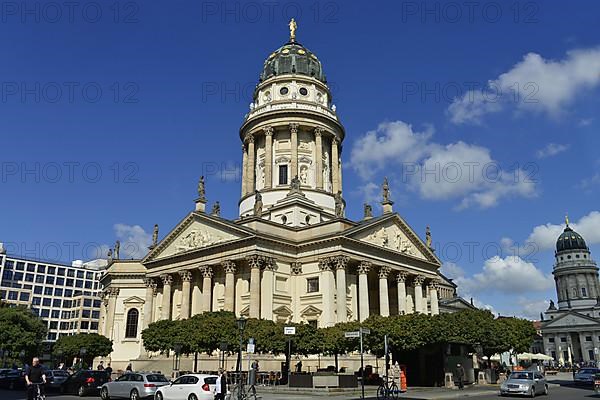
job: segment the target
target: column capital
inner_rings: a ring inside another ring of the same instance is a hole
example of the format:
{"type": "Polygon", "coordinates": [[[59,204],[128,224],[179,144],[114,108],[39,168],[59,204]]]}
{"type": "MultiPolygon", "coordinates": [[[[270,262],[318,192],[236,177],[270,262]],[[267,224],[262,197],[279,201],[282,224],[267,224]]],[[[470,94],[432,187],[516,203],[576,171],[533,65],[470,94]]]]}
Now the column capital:
{"type": "Polygon", "coordinates": [[[428,288],[431,290],[435,290],[439,289],[440,280],[436,279],[433,279],[428,282],[428,288]]]}
{"type": "Polygon", "coordinates": [[[408,276],[408,273],[405,271],[398,271],[397,276],[397,282],[405,282],[408,276]]]}
{"type": "Polygon", "coordinates": [[[201,268],[201,272],[204,278],[212,278],[214,274],[211,266],[205,266],[201,268]]]}
{"type": "Polygon", "coordinates": [[[332,271],[331,258],[322,258],[318,260],[318,266],[321,271],[332,271]]]}
{"type": "Polygon", "coordinates": [[[300,275],[302,272],[302,263],[300,262],[292,262],[290,266],[292,275],[300,275]]]}
{"type": "Polygon", "coordinates": [[[333,146],[334,145],[338,145],[340,142],[341,141],[337,138],[338,137],[334,135],[331,140],[333,146]]]}
{"type": "Polygon", "coordinates": [[[349,263],[350,257],[346,256],[336,256],[334,260],[336,268],[337,269],[345,269],[349,263]]]}
{"type": "Polygon", "coordinates": [[[272,126],[265,126],[267,127],[263,127],[263,132],[265,136],[272,136],[274,130],[272,126]]]}
{"type": "Polygon", "coordinates": [[[273,271],[277,270],[277,266],[276,259],[272,257],[262,257],[262,262],[266,270],[273,271]]]}
{"type": "Polygon", "coordinates": [[[226,274],[234,274],[236,270],[236,265],[234,261],[230,260],[226,260],[221,263],[221,264],[226,274]]]}
{"type": "Polygon", "coordinates": [[[254,137],[253,133],[248,132],[245,136],[244,138],[244,142],[250,143],[254,143],[254,137]]]}
{"type": "Polygon", "coordinates": [[[318,126],[314,128],[314,131],[315,137],[321,137],[323,133],[324,129],[321,127],[318,126]]]}
{"type": "Polygon", "coordinates": [[[106,289],[106,296],[109,297],[116,297],[119,295],[120,291],[120,289],[116,287],[110,287],[106,289]]]}
{"type": "Polygon", "coordinates": [[[369,271],[372,265],[371,262],[366,261],[362,261],[359,265],[357,269],[359,274],[368,274],[369,271]]]}
{"type": "Polygon", "coordinates": [[[154,279],[152,278],[144,278],[144,283],[147,288],[150,288],[154,286],[155,284],[154,279]]]}
{"type": "Polygon", "coordinates": [[[425,279],[426,278],[422,275],[416,275],[413,279],[413,286],[418,286],[422,285],[425,279]]]}
{"type": "Polygon", "coordinates": [[[380,279],[387,279],[389,274],[391,270],[391,268],[387,266],[380,266],[379,268],[378,275],[380,279]]]}
{"type": "Polygon", "coordinates": [[[294,122],[289,124],[289,128],[291,133],[297,133],[298,131],[299,124],[294,122]]]}
{"type": "Polygon", "coordinates": [[[185,282],[191,282],[192,280],[192,274],[191,272],[186,270],[187,271],[179,271],[178,273],[180,276],[182,281],[185,282]]]}
{"type": "Polygon", "coordinates": [[[163,283],[163,285],[171,285],[173,281],[173,279],[172,275],[168,274],[164,274],[159,277],[162,279],[163,283]]]}
{"type": "Polygon", "coordinates": [[[261,258],[257,255],[246,256],[246,261],[247,261],[251,269],[260,269],[261,263],[261,258]]]}

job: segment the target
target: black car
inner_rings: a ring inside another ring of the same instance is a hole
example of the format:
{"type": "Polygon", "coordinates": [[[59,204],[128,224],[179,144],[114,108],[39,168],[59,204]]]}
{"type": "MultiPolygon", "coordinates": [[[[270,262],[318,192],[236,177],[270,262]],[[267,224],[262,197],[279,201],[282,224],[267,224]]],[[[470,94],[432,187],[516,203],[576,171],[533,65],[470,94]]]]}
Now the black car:
{"type": "Polygon", "coordinates": [[[109,374],[105,371],[89,370],[80,370],[67,378],[60,388],[61,393],[66,394],[76,394],[82,397],[91,394],[99,394],[100,388],[103,384],[109,382],[110,380],[109,374]]]}
{"type": "Polygon", "coordinates": [[[25,383],[24,374],[22,371],[15,369],[0,369],[0,388],[11,389],[9,390],[20,388],[25,388],[25,383]]]}

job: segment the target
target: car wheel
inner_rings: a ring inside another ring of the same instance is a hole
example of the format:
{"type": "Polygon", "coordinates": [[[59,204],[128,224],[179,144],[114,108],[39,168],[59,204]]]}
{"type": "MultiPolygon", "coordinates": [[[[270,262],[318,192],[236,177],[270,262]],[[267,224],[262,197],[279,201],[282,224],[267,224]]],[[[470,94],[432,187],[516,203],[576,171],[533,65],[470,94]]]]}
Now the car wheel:
{"type": "Polygon", "coordinates": [[[161,392],[156,392],[155,396],[155,400],[163,400],[163,396],[161,392]]]}
{"type": "Polygon", "coordinates": [[[110,400],[110,395],[109,397],[108,389],[105,387],[101,389],[101,399],[104,400],[110,400]]]}
{"type": "Polygon", "coordinates": [[[536,394],[535,387],[531,387],[529,397],[534,398],[536,394]]]}
{"type": "Polygon", "coordinates": [[[133,389],[130,394],[130,400],[139,400],[139,394],[137,390],[135,389],[133,389]]]}
{"type": "Polygon", "coordinates": [[[189,395],[188,400],[198,400],[197,396],[196,395],[192,393],[192,394],[189,395]]]}
{"type": "Polygon", "coordinates": [[[79,397],[84,397],[85,395],[86,390],[84,386],[80,386],[77,393],[79,397]]]}

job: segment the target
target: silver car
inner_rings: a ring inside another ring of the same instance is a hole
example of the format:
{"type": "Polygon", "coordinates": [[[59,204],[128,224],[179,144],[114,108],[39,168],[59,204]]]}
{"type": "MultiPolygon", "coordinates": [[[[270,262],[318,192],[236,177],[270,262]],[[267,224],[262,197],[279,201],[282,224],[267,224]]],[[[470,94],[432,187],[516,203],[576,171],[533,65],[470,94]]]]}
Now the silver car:
{"type": "Polygon", "coordinates": [[[162,386],[169,385],[170,381],[163,375],[158,373],[134,372],[127,373],[121,376],[114,381],[106,383],[101,387],[100,394],[102,399],[106,400],[118,398],[128,398],[132,400],[137,400],[143,398],[153,397],[157,389],[162,386]]]}
{"type": "Polygon", "coordinates": [[[516,371],[511,374],[507,380],[503,382],[500,388],[500,395],[505,396],[514,394],[517,395],[526,395],[530,397],[533,397],[538,394],[548,395],[548,385],[544,377],[540,372],[534,371],[516,371]]]}

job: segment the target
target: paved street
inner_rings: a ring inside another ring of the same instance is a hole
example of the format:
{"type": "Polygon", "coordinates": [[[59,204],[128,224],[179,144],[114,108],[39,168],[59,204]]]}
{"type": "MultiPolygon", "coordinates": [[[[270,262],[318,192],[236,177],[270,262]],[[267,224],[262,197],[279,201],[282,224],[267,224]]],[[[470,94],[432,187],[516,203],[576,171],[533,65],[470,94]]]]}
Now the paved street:
{"type": "MultiPolygon", "coordinates": [[[[496,391],[491,387],[483,387],[462,391],[448,391],[441,389],[423,389],[411,391],[401,396],[401,398],[410,399],[447,399],[476,398],[481,400],[498,399],[499,397],[496,391]]],[[[568,381],[551,380],[550,393],[548,397],[541,397],[551,400],[562,400],[566,399],[570,400],[589,399],[595,397],[593,392],[590,388],[578,387],[574,386],[568,381]]],[[[275,400],[279,399],[294,400],[305,400],[313,398],[326,398],[329,400],[335,400],[356,399],[356,396],[328,394],[311,395],[287,394],[263,392],[263,393],[258,392],[263,400],[275,400]]],[[[0,400],[26,400],[25,392],[20,391],[12,391],[0,390],[0,400]]],[[[75,400],[80,398],[76,396],[69,396],[50,393],[48,398],[52,400],[75,400]]],[[[90,399],[99,399],[99,397],[87,397],[90,399]]],[[[374,399],[374,397],[368,397],[369,400],[374,399]]]]}

